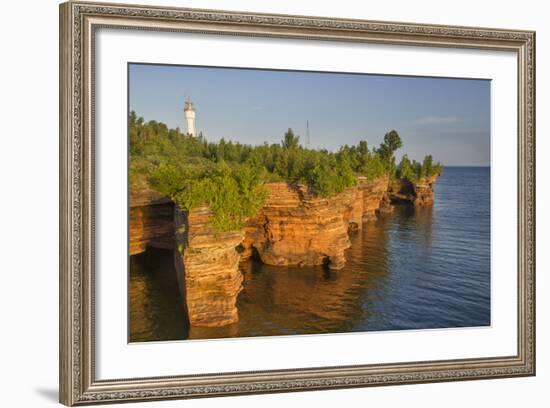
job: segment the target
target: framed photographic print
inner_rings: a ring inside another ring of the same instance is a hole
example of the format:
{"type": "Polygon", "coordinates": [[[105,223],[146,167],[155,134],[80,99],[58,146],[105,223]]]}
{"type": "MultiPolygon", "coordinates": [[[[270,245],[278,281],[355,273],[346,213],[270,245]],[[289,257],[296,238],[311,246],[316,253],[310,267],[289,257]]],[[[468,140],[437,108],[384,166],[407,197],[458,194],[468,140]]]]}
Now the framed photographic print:
{"type": "Polygon", "coordinates": [[[535,44],[535,32],[523,31],[143,6],[70,2],[60,5],[60,400],[69,405],[524,376],[535,375],[535,44]]]}

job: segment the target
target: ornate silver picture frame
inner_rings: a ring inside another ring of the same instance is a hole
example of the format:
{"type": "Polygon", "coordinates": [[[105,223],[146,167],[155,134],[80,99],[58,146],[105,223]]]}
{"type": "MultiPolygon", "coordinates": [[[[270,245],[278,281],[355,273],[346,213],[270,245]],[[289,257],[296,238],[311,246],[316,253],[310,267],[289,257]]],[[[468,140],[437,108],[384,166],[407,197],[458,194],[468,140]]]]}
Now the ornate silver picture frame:
{"type": "Polygon", "coordinates": [[[139,401],[356,387],[525,376],[535,375],[535,32],[529,31],[415,24],[281,15],[255,14],[238,12],[78,2],[67,2],[60,5],[60,308],[60,402],[67,405],[139,401]],[[368,43],[401,46],[409,45],[513,52],[517,58],[517,164],[517,240],[517,266],[517,290],[517,353],[510,355],[475,358],[376,364],[366,364],[245,372],[225,372],[174,376],[98,379],[96,375],[95,310],[96,288],[95,271],[95,161],[95,43],[97,30],[106,27],[111,29],[165,32],[183,32],[238,36],[368,43]]]}

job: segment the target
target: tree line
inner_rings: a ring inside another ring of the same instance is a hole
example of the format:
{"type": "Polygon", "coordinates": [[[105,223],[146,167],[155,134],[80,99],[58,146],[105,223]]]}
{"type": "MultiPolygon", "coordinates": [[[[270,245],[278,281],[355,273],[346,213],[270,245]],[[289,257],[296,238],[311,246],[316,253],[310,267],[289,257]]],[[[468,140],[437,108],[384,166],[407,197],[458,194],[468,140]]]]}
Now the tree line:
{"type": "Polygon", "coordinates": [[[222,139],[218,142],[209,142],[201,135],[194,137],[184,134],[178,129],[170,129],[165,124],[155,121],[146,122],[132,111],[129,118],[130,158],[130,181],[134,189],[141,185],[148,185],[173,199],[180,208],[189,210],[205,204],[209,206],[213,213],[212,223],[218,231],[227,231],[241,228],[246,218],[255,214],[265,201],[266,192],[262,185],[271,181],[281,181],[306,184],[314,194],[323,197],[330,196],[356,184],[358,175],[371,180],[387,175],[391,177],[403,177],[415,182],[424,177],[440,173],[442,165],[433,162],[431,156],[427,156],[421,164],[408,159],[405,155],[398,166],[395,161],[395,152],[402,147],[402,142],[396,130],[388,131],[379,147],[370,149],[364,140],[353,146],[343,145],[338,152],[331,152],[325,149],[311,149],[301,146],[299,137],[290,129],[285,133],[280,143],[264,144],[252,146],[222,139]]]}

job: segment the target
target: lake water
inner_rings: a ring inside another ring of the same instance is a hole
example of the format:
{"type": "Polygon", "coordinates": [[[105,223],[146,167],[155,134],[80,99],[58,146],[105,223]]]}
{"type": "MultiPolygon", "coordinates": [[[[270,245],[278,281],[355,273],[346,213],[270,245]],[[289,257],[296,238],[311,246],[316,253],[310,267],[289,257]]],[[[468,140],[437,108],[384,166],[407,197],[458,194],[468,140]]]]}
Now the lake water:
{"type": "Polygon", "coordinates": [[[347,264],[343,270],[333,272],[320,267],[272,267],[253,261],[242,262],[240,267],[244,277],[243,290],[238,297],[239,322],[223,328],[189,328],[181,305],[170,252],[157,250],[132,257],[130,280],[130,341],[136,341],[283,335],[482,326],[490,325],[490,168],[447,167],[437,182],[434,207],[425,208],[397,206],[393,213],[381,216],[378,220],[364,224],[364,229],[351,236],[351,246],[346,253],[347,264]]]}

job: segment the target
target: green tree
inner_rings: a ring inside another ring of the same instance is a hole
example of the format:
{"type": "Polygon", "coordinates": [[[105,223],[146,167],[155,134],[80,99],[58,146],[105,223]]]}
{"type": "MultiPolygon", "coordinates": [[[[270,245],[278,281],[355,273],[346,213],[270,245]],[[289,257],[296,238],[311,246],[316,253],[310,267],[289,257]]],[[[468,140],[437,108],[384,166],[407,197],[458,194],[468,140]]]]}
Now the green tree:
{"type": "Polygon", "coordinates": [[[417,181],[418,177],[415,162],[411,163],[406,153],[402,158],[397,169],[397,175],[398,177],[407,179],[413,183],[417,181]]]}
{"type": "Polygon", "coordinates": [[[423,170],[426,175],[431,174],[433,170],[433,159],[431,155],[427,155],[424,159],[422,165],[423,170]]]}
{"type": "Polygon", "coordinates": [[[288,149],[292,149],[300,147],[299,142],[299,136],[295,135],[294,134],[291,128],[290,127],[286,133],[285,132],[284,138],[281,142],[283,148],[288,149]]]}
{"type": "Polygon", "coordinates": [[[440,174],[442,170],[442,166],[439,162],[435,163],[434,164],[433,159],[431,155],[426,155],[422,163],[422,172],[423,176],[427,177],[431,177],[440,174]]]}
{"type": "Polygon", "coordinates": [[[381,143],[379,148],[376,152],[378,153],[388,172],[392,175],[395,173],[396,166],[395,165],[395,159],[394,155],[397,150],[402,147],[402,141],[399,135],[396,130],[392,130],[385,134],[383,143],[381,143]]]}

